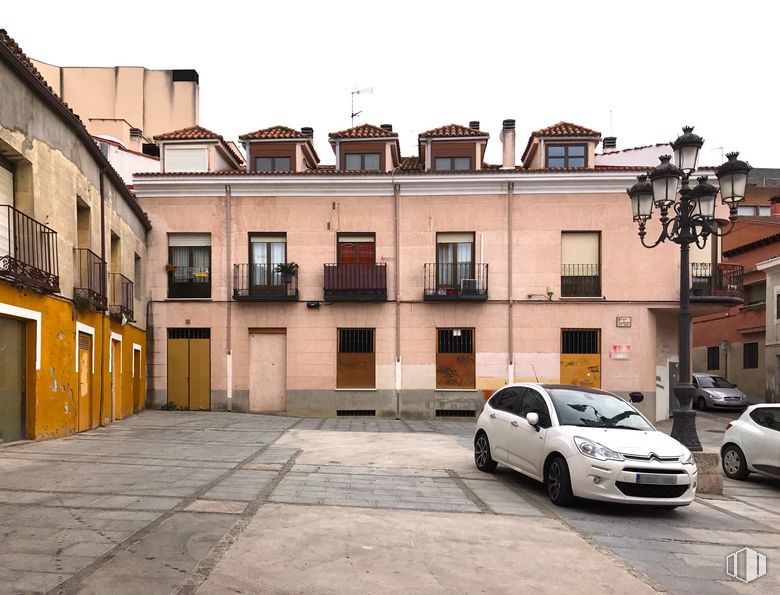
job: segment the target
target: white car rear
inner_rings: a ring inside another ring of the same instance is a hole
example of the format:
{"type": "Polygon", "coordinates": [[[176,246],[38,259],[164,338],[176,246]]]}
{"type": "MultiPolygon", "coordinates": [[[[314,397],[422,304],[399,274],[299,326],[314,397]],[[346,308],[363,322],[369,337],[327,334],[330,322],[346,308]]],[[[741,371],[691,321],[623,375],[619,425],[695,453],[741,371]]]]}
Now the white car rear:
{"type": "Polygon", "coordinates": [[[721,449],[721,455],[723,470],[726,476],[733,479],[744,480],[753,472],[780,479],[780,405],[768,404],[752,405],[736,420],[728,424],[721,449]]]}
{"type": "Polygon", "coordinates": [[[575,386],[520,383],[502,387],[488,401],[478,419],[475,437],[475,463],[480,470],[490,472],[500,463],[544,483],[551,501],[559,505],[569,505],[578,497],[599,500],[673,507],[690,504],[695,495],[697,472],[691,453],[677,441],[657,430],[631,405],[616,395],[602,391],[575,386]]]}

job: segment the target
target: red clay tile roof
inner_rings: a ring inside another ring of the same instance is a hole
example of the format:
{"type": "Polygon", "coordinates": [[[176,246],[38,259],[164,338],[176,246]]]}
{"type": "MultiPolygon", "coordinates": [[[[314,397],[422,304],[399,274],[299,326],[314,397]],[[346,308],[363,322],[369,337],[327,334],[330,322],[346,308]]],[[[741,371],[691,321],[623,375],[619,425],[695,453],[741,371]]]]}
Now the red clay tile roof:
{"type": "Polygon", "coordinates": [[[55,101],[66,110],[64,114],[64,120],[73,119],[68,123],[73,125],[77,135],[81,137],[84,142],[89,144],[95,159],[105,165],[108,175],[130,206],[146,230],[151,230],[151,223],[146,212],[142,210],[133,193],[128,189],[126,184],[111,163],[102,153],[81,119],[55,92],[16,41],[10,37],[5,29],[0,28],[0,45],[8,51],[37,81],[47,97],[55,101]]]}
{"type": "Polygon", "coordinates": [[[426,131],[418,135],[419,138],[459,137],[486,137],[490,135],[486,132],[456,124],[449,124],[426,131]]]}
{"type": "Polygon", "coordinates": [[[244,134],[239,136],[239,140],[257,140],[280,139],[306,139],[308,138],[301,132],[285,126],[278,125],[244,134]]]}
{"type": "Polygon", "coordinates": [[[184,140],[224,140],[222,136],[198,125],[168,132],[153,137],[155,141],[184,140]]]}
{"type": "Polygon", "coordinates": [[[363,124],[355,127],[339,131],[329,133],[329,138],[334,139],[350,139],[373,138],[398,138],[397,133],[383,129],[379,127],[369,124],[363,124]]]}
{"type": "Polygon", "coordinates": [[[564,136],[585,137],[600,137],[601,133],[597,131],[575,124],[563,121],[561,121],[553,125],[533,132],[531,136],[536,137],[564,136]]]}

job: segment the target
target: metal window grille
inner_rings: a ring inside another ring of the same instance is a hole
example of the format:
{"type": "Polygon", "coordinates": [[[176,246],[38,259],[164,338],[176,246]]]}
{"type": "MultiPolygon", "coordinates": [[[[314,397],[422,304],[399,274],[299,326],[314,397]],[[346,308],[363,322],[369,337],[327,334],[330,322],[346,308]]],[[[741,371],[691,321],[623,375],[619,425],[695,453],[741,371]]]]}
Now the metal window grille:
{"type": "Polygon", "coordinates": [[[438,329],[438,353],[473,353],[473,329],[438,329]]]}
{"type": "Polygon", "coordinates": [[[562,329],[561,336],[562,347],[561,352],[567,354],[600,354],[599,343],[599,329],[562,329]]]}
{"type": "Polygon", "coordinates": [[[707,370],[718,370],[720,365],[720,355],[718,346],[707,347],[707,370]]]}
{"type": "Polygon", "coordinates": [[[210,328],[167,328],[168,339],[210,339],[210,328]]]}
{"type": "Polygon", "coordinates": [[[336,410],[337,417],[376,417],[376,410],[336,410]]]}
{"type": "Polygon", "coordinates": [[[339,353],[374,353],[374,329],[339,329],[339,353]]]}

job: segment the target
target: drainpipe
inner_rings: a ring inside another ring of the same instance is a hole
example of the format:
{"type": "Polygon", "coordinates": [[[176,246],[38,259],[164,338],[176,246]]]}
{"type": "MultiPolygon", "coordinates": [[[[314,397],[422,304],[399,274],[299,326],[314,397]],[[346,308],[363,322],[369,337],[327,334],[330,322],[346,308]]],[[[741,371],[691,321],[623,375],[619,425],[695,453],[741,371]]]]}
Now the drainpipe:
{"type": "Polygon", "coordinates": [[[395,259],[395,359],[396,419],[400,419],[400,395],[402,384],[402,361],[400,341],[401,337],[400,315],[401,311],[400,294],[400,226],[399,222],[400,214],[400,184],[393,182],[394,204],[394,232],[395,237],[394,241],[395,259]]]}
{"type": "MultiPolygon", "coordinates": [[[[105,205],[104,169],[102,167],[99,171],[100,214],[101,260],[106,264],[105,205]]],[[[99,414],[99,425],[103,425],[104,377],[105,347],[105,334],[106,336],[105,324],[106,316],[104,312],[101,316],[100,376],[100,391],[99,414]]],[[[104,271],[101,288],[105,296],[107,286],[106,271],[104,271]]]]}
{"type": "Polygon", "coordinates": [[[232,365],[232,281],[231,268],[232,258],[231,215],[231,189],[230,185],[225,185],[225,252],[226,256],[225,279],[225,287],[227,288],[226,311],[227,336],[226,339],[226,367],[227,383],[226,390],[227,410],[232,411],[233,374],[232,365]]]}
{"type": "Polygon", "coordinates": [[[514,303],[513,296],[513,229],[512,206],[512,199],[514,187],[514,182],[507,182],[507,189],[508,253],[508,347],[507,382],[510,383],[514,382],[514,375],[513,356],[514,352],[513,313],[513,307],[514,303]]]}

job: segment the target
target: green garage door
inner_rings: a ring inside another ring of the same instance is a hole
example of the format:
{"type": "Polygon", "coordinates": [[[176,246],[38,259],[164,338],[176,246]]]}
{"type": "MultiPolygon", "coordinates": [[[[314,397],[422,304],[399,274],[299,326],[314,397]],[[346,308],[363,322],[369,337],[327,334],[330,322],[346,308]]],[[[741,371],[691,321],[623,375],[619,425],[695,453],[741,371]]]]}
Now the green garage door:
{"type": "Polygon", "coordinates": [[[25,361],[26,357],[25,344],[25,323],[15,319],[0,317],[0,369],[2,373],[0,377],[0,442],[11,442],[26,439],[25,424],[25,361]]]}

